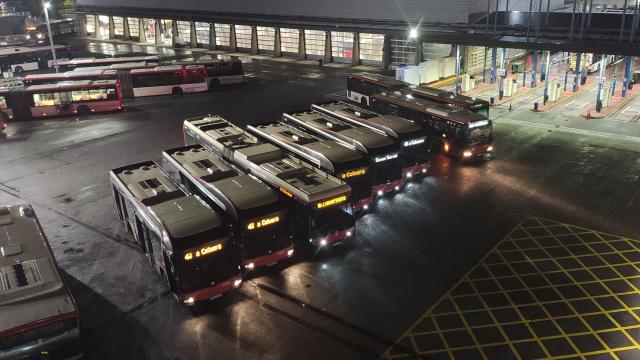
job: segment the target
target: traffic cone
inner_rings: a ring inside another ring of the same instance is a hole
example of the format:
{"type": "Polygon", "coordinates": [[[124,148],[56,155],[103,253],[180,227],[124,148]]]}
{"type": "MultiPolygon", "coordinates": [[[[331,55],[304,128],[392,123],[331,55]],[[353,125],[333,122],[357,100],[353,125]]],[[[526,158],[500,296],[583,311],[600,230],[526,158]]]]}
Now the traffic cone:
{"type": "Polygon", "coordinates": [[[590,109],[587,114],[587,118],[586,116],[587,119],[591,119],[590,109]]]}
{"type": "Polygon", "coordinates": [[[509,107],[508,110],[511,111],[512,111],[512,105],[513,104],[509,103],[509,107]]]}

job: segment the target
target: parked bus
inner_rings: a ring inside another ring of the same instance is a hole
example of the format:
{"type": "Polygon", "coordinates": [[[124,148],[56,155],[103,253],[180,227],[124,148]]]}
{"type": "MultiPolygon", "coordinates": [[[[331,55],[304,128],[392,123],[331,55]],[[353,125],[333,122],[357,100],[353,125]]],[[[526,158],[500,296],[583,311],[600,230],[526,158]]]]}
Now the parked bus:
{"type": "Polygon", "coordinates": [[[59,269],[49,243],[34,211],[29,204],[0,208],[0,279],[0,359],[82,359],[82,351],[79,326],[80,316],[76,303],[59,269]]]}
{"type": "MultiPolygon", "coordinates": [[[[17,74],[28,71],[46,69],[53,66],[53,60],[50,46],[39,46],[29,47],[24,46],[20,47],[12,47],[0,48],[0,69],[4,72],[10,71],[17,74]]],[[[54,45],[56,56],[59,61],[70,58],[70,48],[65,45],[54,45]]]]}
{"type": "Polygon", "coordinates": [[[157,66],[159,64],[160,60],[159,56],[152,55],[154,56],[138,56],[118,57],[96,58],[92,57],[68,59],[58,59],[57,63],[60,69],[68,69],[70,70],[74,68],[81,67],[109,66],[114,64],[121,63],[144,62],[148,65],[153,65],[157,66]]]}
{"type": "Polygon", "coordinates": [[[366,154],[371,167],[372,185],[373,193],[378,196],[382,196],[388,193],[400,190],[405,182],[402,170],[402,163],[400,157],[400,149],[393,139],[387,136],[382,132],[355,124],[346,122],[313,110],[283,113],[283,121],[310,131],[325,139],[330,139],[354,148],[366,154]]]}
{"type": "Polygon", "coordinates": [[[347,95],[350,100],[360,103],[364,107],[368,108],[371,105],[370,96],[383,92],[390,93],[398,91],[406,93],[418,98],[422,98],[440,104],[447,104],[457,108],[463,108],[467,110],[481,115],[488,116],[490,105],[488,101],[469,97],[440,89],[424,86],[411,86],[407,83],[383,75],[367,73],[360,73],[356,74],[349,74],[347,81],[347,95]]]}
{"type": "Polygon", "coordinates": [[[401,150],[400,156],[403,163],[403,172],[405,179],[415,178],[415,176],[427,173],[430,164],[429,155],[429,151],[426,140],[426,133],[423,128],[421,123],[414,121],[391,115],[382,115],[342,102],[327,102],[311,105],[313,109],[347,122],[375,130],[384,132],[388,136],[394,139],[396,143],[401,150]]]}
{"type": "Polygon", "coordinates": [[[382,114],[393,115],[423,123],[427,132],[429,145],[433,149],[440,149],[443,153],[453,155],[462,159],[482,158],[489,159],[494,156],[494,150],[492,132],[492,122],[488,117],[463,110],[437,104],[421,99],[417,99],[409,96],[395,93],[387,94],[372,95],[372,110],[382,114]]]}
{"type": "MultiPolygon", "coordinates": [[[[176,95],[187,93],[203,92],[208,90],[206,74],[203,66],[193,65],[181,66],[183,65],[173,65],[171,66],[160,66],[150,69],[134,69],[129,72],[133,96],[137,97],[161,95],[167,95],[171,94],[176,95]]],[[[122,81],[126,84],[128,82],[122,81]]]]}
{"type": "Polygon", "coordinates": [[[286,196],[290,214],[294,216],[295,238],[305,244],[320,247],[336,244],[355,235],[355,219],[349,208],[351,188],[340,180],[298,159],[288,155],[272,144],[264,143],[218,115],[208,117],[185,120],[184,125],[185,144],[198,144],[265,182],[286,196]]]}
{"type": "Polygon", "coordinates": [[[352,188],[352,197],[356,211],[367,210],[373,201],[372,192],[372,177],[370,172],[369,161],[363,154],[352,147],[348,147],[332,140],[326,140],[284,123],[280,122],[272,122],[253,126],[247,126],[248,131],[265,141],[269,142],[281,148],[291,154],[314,165],[347,183],[352,188]]]}
{"type": "Polygon", "coordinates": [[[27,87],[15,88],[4,91],[0,90],[0,107],[9,119],[27,120],[33,118],[78,114],[79,115],[86,115],[98,112],[104,112],[121,110],[124,106],[119,82],[114,80],[101,80],[95,81],[83,80],[81,81],[65,81],[54,84],[33,85],[27,87]]]}
{"type": "Polygon", "coordinates": [[[232,235],[238,239],[238,245],[245,270],[273,265],[294,255],[293,238],[293,218],[289,213],[283,200],[278,193],[253,176],[245,174],[220,158],[207,151],[200,144],[167,150],[162,153],[164,171],[187,192],[197,195],[222,215],[226,222],[231,224],[232,235]]]}
{"type": "Polygon", "coordinates": [[[179,303],[190,305],[216,298],[240,286],[241,282],[241,263],[236,246],[229,230],[218,214],[196,196],[186,195],[152,160],[111,170],[110,177],[115,203],[117,215],[156,271],[162,276],[179,303]]]}
{"type": "Polygon", "coordinates": [[[117,70],[91,70],[89,71],[71,71],[60,73],[31,74],[23,77],[22,80],[25,85],[55,84],[62,81],[79,80],[117,80],[117,70]]]}
{"type": "Polygon", "coordinates": [[[242,83],[244,82],[244,72],[241,60],[207,60],[205,61],[180,61],[175,63],[179,65],[200,65],[204,67],[206,72],[208,85],[211,90],[216,89],[223,85],[242,83]]]}
{"type": "Polygon", "coordinates": [[[76,67],[71,70],[77,72],[80,71],[90,71],[107,70],[126,71],[134,69],[143,69],[154,68],[159,65],[155,62],[140,61],[136,62],[128,62],[118,63],[107,65],[96,66],[86,67],[76,67]]]}

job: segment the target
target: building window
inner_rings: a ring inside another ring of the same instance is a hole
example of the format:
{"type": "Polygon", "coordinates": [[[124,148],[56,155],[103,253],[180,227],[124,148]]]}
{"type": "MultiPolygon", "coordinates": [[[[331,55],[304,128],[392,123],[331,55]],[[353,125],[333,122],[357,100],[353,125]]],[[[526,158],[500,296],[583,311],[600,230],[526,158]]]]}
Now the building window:
{"type": "Polygon", "coordinates": [[[135,38],[139,38],[140,34],[139,33],[139,21],[141,21],[137,18],[127,18],[128,23],[129,27],[129,33],[130,37],[135,38]]]}
{"type": "Polygon", "coordinates": [[[161,20],[161,25],[162,43],[166,45],[172,45],[173,37],[174,36],[173,31],[173,20],[167,20],[169,19],[165,20],[161,20]]]}
{"type": "Polygon", "coordinates": [[[95,35],[96,28],[95,25],[95,16],[93,15],[85,15],[86,31],[87,33],[91,35],[95,35]]]}
{"type": "Polygon", "coordinates": [[[183,44],[189,44],[190,46],[191,38],[191,23],[187,21],[177,21],[177,32],[179,32],[175,35],[181,40],[183,44]]]}
{"type": "Polygon", "coordinates": [[[396,66],[411,65],[415,64],[417,53],[416,48],[416,44],[415,40],[403,35],[397,35],[391,38],[391,50],[392,54],[391,57],[392,65],[396,66]]]}
{"type": "Polygon", "coordinates": [[[205,47],[209,47],[210,43],[210,24],[205,22],[197,22],[195,23],[196,33],[196,38],[197,46],[205,47]]]}
{"type": "Polygon", "coordinates": [[[305,36],[306,54],[308,58],[317,59],[324,57],[325,41],[325,32],[320,30],[305,30],[305,36]]]}
{"type": "Polygon", "coordinates": [[[231,28],[229,24],[215,24],[215,28],[216,46],[229,47],[231,46],[230,41],[230,34],[231,28]]]}
{"type": "Polygon", "coordinates": [[[147,43],[154,43],[155,41],[155,19],[151,19],[145,18],[143,20],[143,25],[145,33],[145,38],[147,43]]]}
{"type": "Polygon", "coordinates": [[[263,51],[273,52],[275,48],[275,28],[269,27],[265,27],[257,26],[257,32],[258,44],[259,50],[265,50],[263,51]]]}
{"type": "Polygon", "coordinates": [[[110,38],[109,20],[110,22],[109,16],[103,15],[99,15],[98,18],[101,38],[106,39],[110,38]]]}
{"type": "Polygon", "coordinates": [[[353,52],[354,34],[349,32],[339,32],[331,31],[331,38],[332,56],[334,61],[339,62],[351,62],[353,56],[353,52]]]}
{"type": "Polygon", "coordinates": [[[251,40],[252,30],[250,26],[240,25],[235,25],[236,45],[238,48],[245,49],[251,49],[251,40]]]}
{"type": "Polygon", "coordinates": [[[121,37],[124,35],[124,18],[115,16],[112,19],[114,27],[114,36],[121,37]]]}
{"type": "Polygon", "coordinates": [[[384,35],[378,34],[361,33],[359,35],[360,59],[363,64],[381,64],[383,60],[384,35]]]}
{"type": "Polygon", "coordinates": [[[280,30],[281,52],[291,54],[298,54],[299,50],[299,38],[300,34],[298,29],[281,28],[280,30]]]}

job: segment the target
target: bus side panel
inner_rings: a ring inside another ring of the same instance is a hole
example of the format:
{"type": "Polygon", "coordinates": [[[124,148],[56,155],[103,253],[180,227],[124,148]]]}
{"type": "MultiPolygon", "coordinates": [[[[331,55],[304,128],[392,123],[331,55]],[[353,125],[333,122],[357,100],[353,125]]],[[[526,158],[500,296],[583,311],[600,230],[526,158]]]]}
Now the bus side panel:
{"type": "Polygon", "coordinates": [[[119,70],[116,77],[120,82],[121,86],[122,94],[124,98],[133,98],[134,96],[133,88],[130,74],[128,70],[119,70]]]}
{"type": "Polygon", "coordinates": [[[17,92],[11,93],[7,95],[8,106],[13,110],[13,120],[20,121],[26,121],[32,119],[30,102],[32,102],[32,94],[27,92],[17,92]]]}

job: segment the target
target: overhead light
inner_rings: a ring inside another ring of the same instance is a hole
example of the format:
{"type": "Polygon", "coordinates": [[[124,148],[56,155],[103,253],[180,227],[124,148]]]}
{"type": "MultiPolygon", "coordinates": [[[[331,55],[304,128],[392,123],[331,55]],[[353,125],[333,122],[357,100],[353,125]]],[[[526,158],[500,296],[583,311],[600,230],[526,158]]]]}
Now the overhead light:
{"type": "Polygon", "coordinates": [[[413,39],[417,38],[418,34],[418,32],[417,28],[411,28],[409,33],[409,37],[413,39]]]}
{"type": "Polygon", "coordinates": [[[44,2],[43,5],[45,9],[49,9],[51,4],[49,3],[51,2],[44,2]]]}

